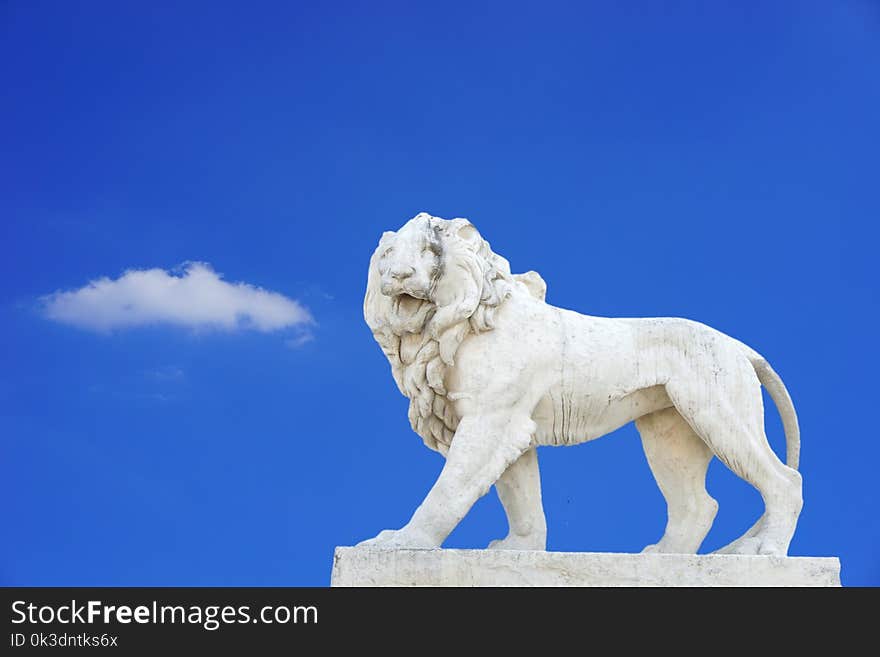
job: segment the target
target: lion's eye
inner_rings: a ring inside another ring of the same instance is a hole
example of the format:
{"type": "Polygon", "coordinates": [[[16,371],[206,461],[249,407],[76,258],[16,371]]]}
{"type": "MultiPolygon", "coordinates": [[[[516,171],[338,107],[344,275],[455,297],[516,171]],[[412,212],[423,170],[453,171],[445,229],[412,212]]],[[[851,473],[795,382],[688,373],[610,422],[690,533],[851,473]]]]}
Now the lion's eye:
{"type": "Polygon", "coordinates": [[[390,247],[384,251],[381,256],[381,258],[385,258],[389,256],[393,250],[393,247],[390,247]]]}

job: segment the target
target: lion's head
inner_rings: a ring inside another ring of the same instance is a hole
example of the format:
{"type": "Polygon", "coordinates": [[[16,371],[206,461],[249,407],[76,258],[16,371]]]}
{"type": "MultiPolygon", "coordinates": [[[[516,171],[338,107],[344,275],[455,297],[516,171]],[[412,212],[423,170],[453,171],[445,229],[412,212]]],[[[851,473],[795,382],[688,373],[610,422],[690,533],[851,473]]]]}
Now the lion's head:
{"type": "Polygon", "coordinates": [[[456,350],[467,335],[492,330],[495,310],[510,294],[514,284],[508,262],[494,253],[472,224],[465,219],[446,220],[421,212],[396,232],[384,233],[371,259],[364,308],[365,319],[390,362],[394,378],[401,392],[411,399],[409,417],[413,428],[431,448],[437,449],[449,444],[458,422],[451,404],[447,404],[444,380],[447,367],[452,366],[456,350]]]}

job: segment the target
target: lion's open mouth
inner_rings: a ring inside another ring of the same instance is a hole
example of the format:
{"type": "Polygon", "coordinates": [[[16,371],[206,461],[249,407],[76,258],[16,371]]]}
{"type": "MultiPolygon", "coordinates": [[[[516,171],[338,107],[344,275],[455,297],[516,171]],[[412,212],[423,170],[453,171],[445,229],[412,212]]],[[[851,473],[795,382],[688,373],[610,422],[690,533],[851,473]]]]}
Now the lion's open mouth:
{"type": "Polygon", "coordinates": [[[424,300],[411,295],[407,293],[402,293],[397,295],[393,299],[393,309],[396,314],[402,316],[410,316],[415,314],[420,308],[424,300]]]}
{"type": "Polygon", "coordinates": [[[394,296],[391,301],[391,323],[394,331],[399,334],[408,333],[419,333],[424,329],[426,322],[430,320],[436,310],[432,300],[419,298],[409,293],[401,293],[394,296]]]}

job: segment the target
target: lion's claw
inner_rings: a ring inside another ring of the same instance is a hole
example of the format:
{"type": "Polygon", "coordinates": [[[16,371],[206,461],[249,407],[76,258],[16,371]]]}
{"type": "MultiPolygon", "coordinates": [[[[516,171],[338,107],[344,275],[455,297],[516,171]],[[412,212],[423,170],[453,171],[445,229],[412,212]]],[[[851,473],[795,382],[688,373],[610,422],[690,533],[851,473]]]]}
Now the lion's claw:
{"type": "Polygon", "coordinates": [[[356,547],[377,547],[391,549],[428,549],[440,547],[437,543],[426,535],[405,528],[398,530],[384,530],[375,537],[358,543],[356,547]]]}

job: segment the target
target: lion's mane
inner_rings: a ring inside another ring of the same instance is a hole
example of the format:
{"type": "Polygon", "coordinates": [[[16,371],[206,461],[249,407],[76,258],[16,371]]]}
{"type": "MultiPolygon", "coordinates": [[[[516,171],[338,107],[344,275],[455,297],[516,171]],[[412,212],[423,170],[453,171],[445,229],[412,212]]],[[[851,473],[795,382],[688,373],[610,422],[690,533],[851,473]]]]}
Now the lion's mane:
{"type": "MultiPolygon", "coordinates": [[[[482,239],[473,226],[464,219],[444,220],[422,213],[412,221],[421,220],[432,242],[440,251],[440,265],[434,273],[431,294],[414,309],[410,305],[402,316],[401,305],[381,293],[381,276],[378,269],[378,261],[384,251],[394,244],[395,232],[385,233],[371,259],[364,305],[364,315],[367,323],[390,363],[394,379],[402,394],[410,399],[408,416],[413,429],[432,450],[445,451],[451,441],[459,421],[444,383],[446,370],[454,364],[454,358],[459,346],[469,334],[485,332],[494,328],[494,312],[511,293],[514,283],[507,260],[492,252],[489,243],[482,239]]],[[[414,267],[421,266],[417,257],[410,264],[414,267]]]]}

